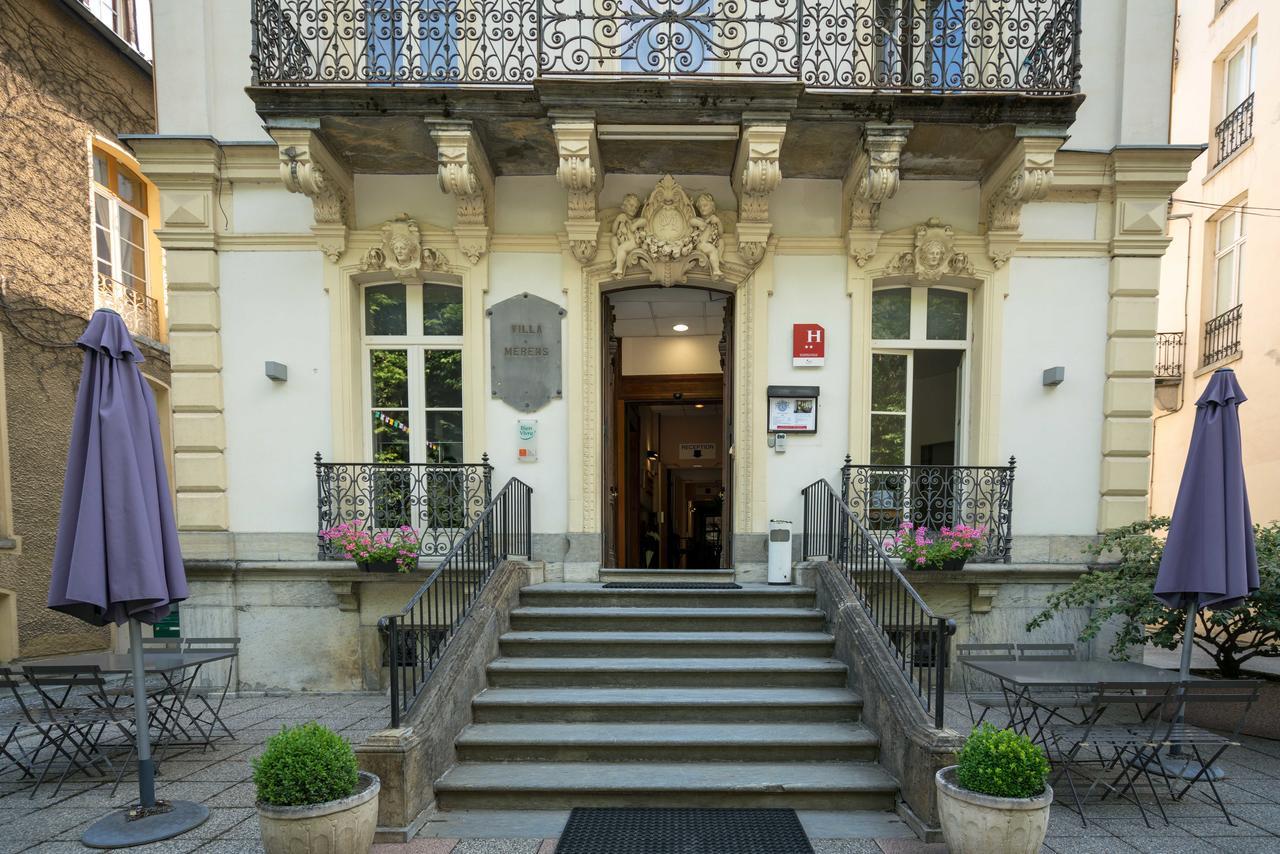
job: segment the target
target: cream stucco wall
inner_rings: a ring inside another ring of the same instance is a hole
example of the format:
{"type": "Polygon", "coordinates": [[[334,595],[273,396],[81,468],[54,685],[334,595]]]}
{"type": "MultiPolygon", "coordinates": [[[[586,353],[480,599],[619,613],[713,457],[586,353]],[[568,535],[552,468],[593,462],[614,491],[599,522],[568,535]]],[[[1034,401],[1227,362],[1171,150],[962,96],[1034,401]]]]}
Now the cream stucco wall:
{"type": "Polygon", "coordinates": [[[1203,363],[1204,324],[1213,314],[1215,220],[1231,206],[1246,208],[1246,254],[1240,286],[1242,310],[1239,354],[1223,364],[1233,369],[1249,400],[1240,409],[1246,475],[1254,519],[1263,522],[1280,519],[1280,378],[1280,290],[1275,287],[1275,269],[1280,242],[1280,136],[1280,115],[1275,108],[1280,88],[1280,66],[1274,61],[1280,38],[1280,8],[1268,0],[1234,0],[1215,15],[1218,3],[1182,1],[1178,3],[1180,17],[1179,60],[1173,80],[1172,135],[1174,142],[1209,144],[1209,149],[1194,162],[1186,183],[1174,191],[1173,215],[1191,217],[1170,222],[1171,245],[1162,265],[1159,313],[1160,331],[1186,331],[1186,362],[1182,384],[1161,389],[1160,400],[1168,414],[1157,412],[1151,506],[1153,513],[1168,514],[1173,508],[1194,418],[1195,402],[1210,377],[1203,363]],[[1215,127],[1223,116],[1223,63],[1236,46],[1256,32],[1259,42],[1252,139],[1217,167],[1215,127]]]}

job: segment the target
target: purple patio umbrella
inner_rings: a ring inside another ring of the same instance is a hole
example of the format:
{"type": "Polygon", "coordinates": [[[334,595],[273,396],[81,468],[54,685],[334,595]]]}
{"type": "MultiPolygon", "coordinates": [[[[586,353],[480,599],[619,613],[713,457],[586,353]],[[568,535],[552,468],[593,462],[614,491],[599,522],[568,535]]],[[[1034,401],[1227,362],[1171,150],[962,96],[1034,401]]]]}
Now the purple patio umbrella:
{"type": "Polygon", "coordinates": [[[139,806],[101,819],[84,834],[84,843],[93,847],[121,847],[170,838],[203,822],[209,814],[204,805],[180,801],[156,802],[143,664],[141,622],[152,624],[168,615],[173,604],[187,598],[188,592],[172,507],[154,399],[137,365],[144,360],[121,317],[112,310],[97,309],[77,344],[84,350],[84,362],[76,404],[47,606],[96,626],[129,624],[140,797],[139,806]]]}
{"type": "MultiPolygon", "coordinates": [[[[1180,675],[1184,682],[1189,676],[1195,626],[1200,608],[1231,609],[1260,587],[1252,524],[1244,475],[1238,406],[1247,399],[1230,368],[1216,370],[1199,399],[1188,453],[1154,589],[1155,596],[1171,608],[1186,608],[1180,675]]],[[[1178,774],[1195,773],[1181,768],[1178,774]]]]}

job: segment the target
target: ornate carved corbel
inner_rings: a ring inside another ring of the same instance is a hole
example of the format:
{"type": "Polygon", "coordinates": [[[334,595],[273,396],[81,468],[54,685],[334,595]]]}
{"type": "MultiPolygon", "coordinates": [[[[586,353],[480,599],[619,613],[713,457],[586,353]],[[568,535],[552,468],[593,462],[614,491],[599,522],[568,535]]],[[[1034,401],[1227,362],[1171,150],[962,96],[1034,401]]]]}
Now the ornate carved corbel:
{"type": "Polygon", "coordinates": [[[565,224],[571,250],[575,258],[582,264],[590,263],[596,256],[600,226],[598,216],[598,195],[603,176],[594,118],[584,116],[556,118],[552,125],[556,141],[559,160],[556,177],[568,193],[568,217],[565,224]]]}
{"type": "Polygon", "coordinates": [[[779,163],[780,150],[786,133],[786,125],[782,123],[760,123],[743,126],[732,177],[732,185],[738,200],[738,213],[737,232],[739,253],[749,264],[756,265],[763,259],[771,232],[771,223],[769,215],[769,198],[782,179],[779,163]]]}
{"type": "Polygon", "coordinates": [[[461,252],[474,265],[487,250],[491,229],[491,216],[494,194],[492,173],[482,147],[474,131],[469,124],[433,126],[431,134],[437,145],[439,183],[444,192],[456,198],[456,222],[454,230],[461,252]]]}
{"type": "Polygon", "coordinates": [[[328,150],[313,129],[271,128],[270,132],[279,147],[281,179],[289,191],[305,195],[312,200],[314,220],[312,231],[327,259],[336,263],[345,251],[348,229],[352,223],[354,200],[352,176],[346,166],[328,150]]]}
{"type": "Polygon", "coordinates": [[[983,183],[983,208],[986,218],[988,254],[997,268],[1003,266],[1013,254],[1021,237],[1021,210],[1027,202],[1043,199],[1047,196],[1053,179],[1055,153],[1065,140],[1054,137],[1021,137],[983,183]]]}
{"type": "Polygon", "coordinates": [[[846,209],[845,219],[847,226],[846,243],[850,255],[859,267],[863,266],[875,255],[882,232],[878,229],[878,217],[881,203],[895,195],[899,184],[901,154],[913,126],[911,122],[882,123],[869,121],[865,126],[844,182],[843,193],[846,209]]]}

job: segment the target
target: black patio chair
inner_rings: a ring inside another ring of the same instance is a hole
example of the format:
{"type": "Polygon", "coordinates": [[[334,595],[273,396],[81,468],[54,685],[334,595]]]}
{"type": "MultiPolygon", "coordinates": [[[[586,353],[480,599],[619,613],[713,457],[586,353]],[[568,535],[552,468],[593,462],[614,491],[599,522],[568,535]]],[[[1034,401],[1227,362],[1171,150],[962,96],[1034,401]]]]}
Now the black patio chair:
{"type": "MultiPolygon", "coordinates": [[[[1008,699],[1003,691],[983,690],[975,690],[971,684],[970,667],[964,666],[959,668],[961,675],[961,684],[972,724],[975,728],[984,721],[993,708],[1008,711],[1008,699]],[[975,709],[981,709],[980,714],[975,713],[975,709]]],[[[1014,645],[1006,643],[1002,644],[964,643],[957,645],[957,662],[963,664],[970,662],[1010,662],[1015,660],[1014,645]]]]}
{"type": "Polygon", "coordinates": [[[213,733],[215,727],[221,728],[227,737],[234,740],[234,735],[221,717],[221,712],[233,678],[235,667],[237,663],[240,637],[210,637],[208,638],[186,638],[185,643],[185,653],[230,652],[232,657],[213,663],[220,667],[225,665],[225,676],[215,680],[209,691],[199,690],[192,692],[195,701],[203,706],[203,709],[194,716],[201,726],[208,714],[208,730],[206,744],[214,738],[213,733]],[[210,701],[216,694],[216,700],[210,701]],[[217,690],[220,683],[221,691],[217,690]]]}

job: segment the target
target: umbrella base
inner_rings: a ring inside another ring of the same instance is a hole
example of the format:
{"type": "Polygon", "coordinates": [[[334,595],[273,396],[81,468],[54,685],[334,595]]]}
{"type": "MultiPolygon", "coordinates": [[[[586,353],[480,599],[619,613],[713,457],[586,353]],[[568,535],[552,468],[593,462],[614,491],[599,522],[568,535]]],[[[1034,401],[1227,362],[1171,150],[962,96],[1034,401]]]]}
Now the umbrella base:
{"type": "Polygon", "coordinates": [[[206,821],[209,815],[209,809],[202,804],[188,801],[169,801],[169,810],[131,819],[133,809],[115,812],[98,821],[89,828],[82,837],[82,843],[90,848],[109,849],[128,847],[170,839],[191,830],[206,821]]]}
{"type": "Polygon", "coordinates": [[[1165,755],[1163,762],[1163,767],[1153,759],[1148,761],[1146,768],[1149,773],[1173,779],[1194,780],[1199,775],[1200,780],[1217,782],[1226,778],[1226,772],[1218,766],[1212,764],[1206,768],[1197,760],[1183,756],[1165,755]]]}

